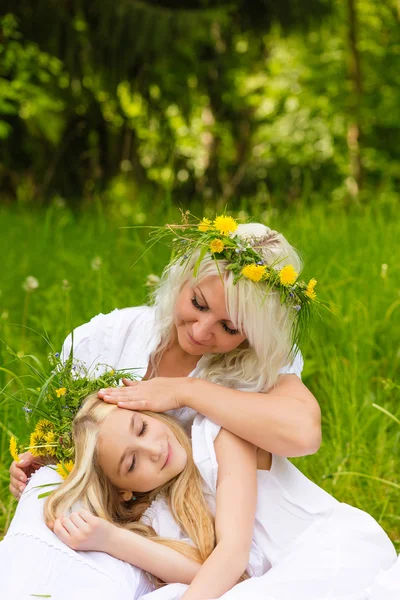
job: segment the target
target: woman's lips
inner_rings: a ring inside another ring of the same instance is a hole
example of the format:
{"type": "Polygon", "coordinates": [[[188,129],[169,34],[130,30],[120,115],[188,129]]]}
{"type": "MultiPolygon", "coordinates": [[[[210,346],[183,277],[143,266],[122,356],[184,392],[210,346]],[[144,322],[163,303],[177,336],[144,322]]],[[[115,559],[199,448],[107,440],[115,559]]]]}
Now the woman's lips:
{"type": "Polygon", "coordinates": [[[192,344],[202,346],[205,344],[200,344],[202,343],[198,342],[188,333],[189,340],[190,340],[192,344]]]}

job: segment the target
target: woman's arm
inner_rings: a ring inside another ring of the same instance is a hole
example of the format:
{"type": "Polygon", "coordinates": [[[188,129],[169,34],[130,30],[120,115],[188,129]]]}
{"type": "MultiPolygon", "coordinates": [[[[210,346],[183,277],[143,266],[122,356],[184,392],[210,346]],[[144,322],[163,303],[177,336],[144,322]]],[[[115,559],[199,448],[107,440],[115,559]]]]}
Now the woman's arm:
{"type": "Polygon", "coordinates": [[[122,407],[133,410],[146,410],[161,412],[186,406],[191,407],[232,433],[256,446],[273,454],[290,457],[301,456],[314,453],[318,450],[321,442],[321,419],[319,406],[315,398],[296,374],[282,374],[273,389],[266,393],[245,392],[232,389],[200,379],[184,377],[180,378],[158,377],[147,381],[137,382],[124,381],[126,388],[110,388],[99,392],[99,396],[109,403],[118,403],[122,407]]]}
{"type": "Polygon", "coordinates": [[[181,599],[188,600],[203,600],[207,598],[217,598],[233,587],[246,569],[248,564],[253,533],[257,496],[257,480],[256,451],[255,447],[225,430],[221,431],[215,443],[215,448],[218,464],[218,475],[215,524],[217,545],[200,569],[181,599]]]}
{"type": "Polygon", "coordinates": [[[187,378],[185,390],[183,391],[184,399],[183,404],[193,408],[224,428],[260,448],[277,455],[292,457],[315,453],[319,449],[321,441],[321,416],[319,406],[314,396],[295,374],[280,375],[276,386],[267,393],[244,392],[224,387],[204,380],[187,378]]]}
{"type": "Polygon", "coordinates": [[[120,528],[105,520],[95,516],[83,509],[68,516],[57,519],[52,526],[54,533],[67,545],[71,548],[78,551],[98,551],[105,552],[118,559],[122,560],[140,568],[154,575],[167,583],[182,583],[189,584],[201,567],[199,563],[183,555],[174,549],[148,539],[133,532],[120,528]]]}

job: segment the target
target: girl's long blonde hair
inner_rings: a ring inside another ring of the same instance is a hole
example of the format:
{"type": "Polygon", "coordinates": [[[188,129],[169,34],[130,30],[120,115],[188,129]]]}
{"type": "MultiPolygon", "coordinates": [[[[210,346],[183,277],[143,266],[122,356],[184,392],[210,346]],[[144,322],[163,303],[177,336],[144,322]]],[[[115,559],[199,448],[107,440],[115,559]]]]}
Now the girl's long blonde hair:
{"type": "MultiPolygon", "coordinates": [[[[173,479],[162,486],[147,493],[135,493],[136,501],[124,502],[118,489],[113,485],[100,468],[97,456],[97,446],[99,426],[111,411],[119,409],[114,405],[109,405],[92,393],[85,401],[73,422],[73,436],[75,447],[75,465],[69,477],[47,498],[44,510],[46,523],[51,523],[58,517],[66,513],[78,502],[95,515],[156,542],[170,547],[202,564],[215,548],[215,534],[213,517],[202,492],[201,477],[193,460],[191,445],[187,435],[174,419],[165,415],[141,411],[162,421],[172,430],[178,441],[187,452],[187,462],[184,470],[173,479]],[[146,510],[160,493],[165,498],[176,522],[194,545],[181,541],[159,537],[152,527],[140,520],[146,510]]],[[[152,581],[158,584],[162,583],[153,576],[152,581]]]]}

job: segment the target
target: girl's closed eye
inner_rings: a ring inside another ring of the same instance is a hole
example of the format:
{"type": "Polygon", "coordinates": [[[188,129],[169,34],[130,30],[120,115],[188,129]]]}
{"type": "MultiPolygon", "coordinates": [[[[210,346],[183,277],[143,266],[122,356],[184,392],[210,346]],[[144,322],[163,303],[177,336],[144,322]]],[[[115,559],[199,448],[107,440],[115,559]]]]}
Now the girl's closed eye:
{"type": "Polygon", "coordinates": [[[128,473],[134,470],[136,461],[136,457],[134,454],[131,465],[128,470],[128,473]]]}
{"type": "MultiPolygon", "coordinates": [[[[142,426],[138,434],[138,436],[143,436],[147,430],[148,424],[146,421],[142,421],[142,426]]],[[[134,455],[132,461],[132,462],[128,470],[128,472],[130,472],[134,470],[136,462],[136,455],[134,455]]]]}
{"type": "Polygon", "coordinates": [[[144,435],[147,429],[148,424],[146,423],[148,422],[144,421],[143,420],[141,429],[138,435],[140,436],[144,435]]]}

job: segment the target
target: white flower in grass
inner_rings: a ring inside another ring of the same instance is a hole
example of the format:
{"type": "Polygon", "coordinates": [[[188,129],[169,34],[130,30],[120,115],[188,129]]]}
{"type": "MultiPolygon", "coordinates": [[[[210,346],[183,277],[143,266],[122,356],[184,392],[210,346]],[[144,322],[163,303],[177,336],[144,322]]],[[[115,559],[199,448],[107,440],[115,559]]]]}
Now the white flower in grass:
{"type": "Polygon", "coordinates": [[[30,293],[37,289],[39,287],[39,283],[37,279],[36,278],[32,276],[28,276],[25,280],[22,287],[25,291],[30,293]]]}
{"type": "Polygon", "coordinates": [[[92,270],[96,271],[100,270],[100,269],[102,265],[102,260],[100,256],[95,256],[97,257],[94,257],[91,263],[91,266],[92,270]]]}
{"type": "Polygon", "coordinates": [[[388,270],[388,265],[385,263],[381,265],[381,275],[382,279],[386,279],[387,278],[388,270]]]}
{"type": "Polygon", "coordinates": [[[146,281],[145,286],[151,288],[157,286],[160,282],[160,277],[154,274],[149,274],[147,277],[146,281]]]}

